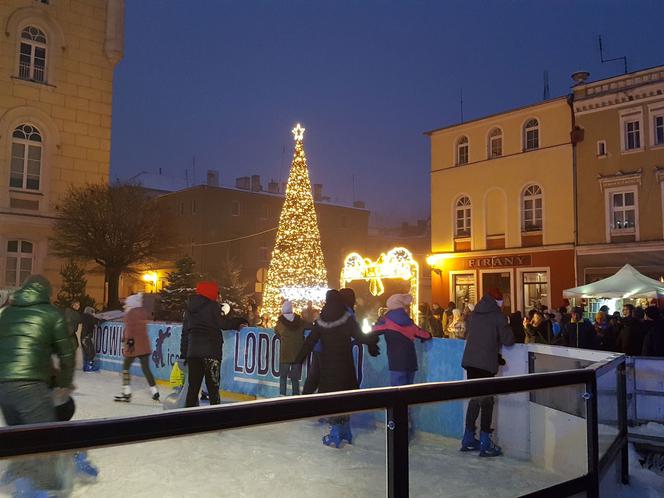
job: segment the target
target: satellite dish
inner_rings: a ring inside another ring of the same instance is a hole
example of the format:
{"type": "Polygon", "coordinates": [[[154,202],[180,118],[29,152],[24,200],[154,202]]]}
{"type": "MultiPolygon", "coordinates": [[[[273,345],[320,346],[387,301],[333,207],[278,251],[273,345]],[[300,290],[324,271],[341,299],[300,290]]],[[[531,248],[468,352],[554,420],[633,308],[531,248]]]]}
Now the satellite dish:
{"type": "Polygon", "coordinates": [[[583,83],[589,78],[590,74],[589,72],[585,71],[577,71],[572,74],[571,77],[577,85],[583,83]]]}

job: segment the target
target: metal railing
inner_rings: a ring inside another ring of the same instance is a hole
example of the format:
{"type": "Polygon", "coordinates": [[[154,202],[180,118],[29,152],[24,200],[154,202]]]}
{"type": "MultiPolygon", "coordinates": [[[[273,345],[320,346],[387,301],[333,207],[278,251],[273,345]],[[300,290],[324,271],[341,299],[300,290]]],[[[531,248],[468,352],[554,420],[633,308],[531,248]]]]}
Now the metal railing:
{"type": "Polygon", "coordinates": [[[624,355],[608,361],[599,362],[582,369],[462,381],[430,383],[400,387],[378,388],[287,398],[261,400],[135,417],[16,426],[0,429],[0,458],[5,458],[87,448],[108,446],[216,431],[344,413],[377,410],[386,410],[387,492],[388,497],[405,497],[409,496],[408,415],[409,406],[520,392],[580,384],[585,386],[588,461],[587,472],[581,476],[523,496],[559,497],[584,492],[590,497],[599,497],[599,484],[602,476],[620,453],[622,457],[620,463],[623,482],[627,483],[627,431],[624,365],[624,355]],[[619,376],[619,395],[620,431],[607,452],[600,459],[598,436],[597,376],[616,368],[619,376]]]}

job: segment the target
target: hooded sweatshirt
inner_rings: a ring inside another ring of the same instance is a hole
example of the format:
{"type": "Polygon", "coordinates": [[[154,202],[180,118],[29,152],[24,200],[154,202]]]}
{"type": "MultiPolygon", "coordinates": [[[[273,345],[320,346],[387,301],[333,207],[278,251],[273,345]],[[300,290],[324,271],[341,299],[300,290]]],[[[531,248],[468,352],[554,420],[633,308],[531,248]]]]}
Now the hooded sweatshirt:
{"type": "Polygon", "coordinates": [[[387,312],[385,316],[377,322],[372,329],[373,332],[384,335],[386,340],[388,360],[388,367],[390,371],[408,371],[410,372],[418,370],[417,358],[414,343],[415,338],[419,338],[423,340],[431,339],[432,336],[427,332],[416,326],[406,311],[402,308],[398,308],[387,312]]]}
{"type": "Polygon", "coordinates": [[[51,356],[55,353],[59,358],[59,372],[55,382],[57,387],[71,387],[75,364],[74,347],[68,335],[67,325],[61,312],[50,303],[51,287],[47,279],[40,276],[32,276],[27,279],[23,286],[13,294],[10,305],[0,309],[0,381],[36,381],[51,382],[52,366],[51,356]]]}
{"type": "Polygon", "coordinates": [[[498,372],[498,356],[501,346],[509,346],[514,344],[514,336],[505,316],[501,311],[495,299],[487,294],[481,299],[468,319],[466,326],[467,333],[466,344],[462,360],[462,367],[468,367],[482,369],[494,375],[498,372]]]}
{"type": "Polygon", "coordinates": [[[198,294],[191,297],[188,303],[183,322],[181,342],[181,358],[205,358],[221,360],[223,337],[222,333],[223,325],[220,305],[207,297],[198,294]]]}

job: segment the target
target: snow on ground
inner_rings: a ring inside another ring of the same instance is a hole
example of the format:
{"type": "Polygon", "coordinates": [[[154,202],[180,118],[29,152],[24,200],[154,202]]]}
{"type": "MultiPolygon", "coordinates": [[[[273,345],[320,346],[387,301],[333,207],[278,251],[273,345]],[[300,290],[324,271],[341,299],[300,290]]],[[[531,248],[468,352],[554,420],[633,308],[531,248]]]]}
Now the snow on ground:
{"type": "MultiPolygon", "coordinates": [[[[247,497],[265,496],[276,497],[385,497],[385,438],[383,429],[354,429],[355,442],[339,449],[329,448],[320,443],[328,428],[314,420],[301,420],[292,422],[90,450],[90,459],[101,469],[97,483],[76,485],[73,497],[181,497],[199,495],[247,497]]],[[[564,477],[546,471],[530,463],[507,458],[481,459],[474,453],[460,453],[457,440],[421,435],[410,446],[410,474],[411,496],[509,497],[533,491],[562,481],[564,477]]],[[[120,390],[120,375],[105,372],[79,375],[76,380],[78,387],[75,396],[77,407],[76,420],[161,413],[161,405],[151,400],[144,379],[135,377],[132,403],[115,403],[112,396],[120,390]]],[[[638,467],[637,455],[632,455],[633,484],[619,496],[648,498],[660,495],[654,489],[664,489],[664,479],[638,467]]],[[[162,387],[162,398],[170,392],[162,387]]]]}

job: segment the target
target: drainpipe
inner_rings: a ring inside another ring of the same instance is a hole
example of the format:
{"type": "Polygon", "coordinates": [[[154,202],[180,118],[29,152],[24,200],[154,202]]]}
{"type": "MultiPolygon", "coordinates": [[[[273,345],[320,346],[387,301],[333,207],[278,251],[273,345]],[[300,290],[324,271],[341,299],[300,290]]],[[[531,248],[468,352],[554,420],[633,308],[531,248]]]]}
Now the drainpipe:
{"type": "Polygon", "coordinates": [[[578,245],[578,225],[577,174],[577,141],[583,140],[582,131],[578,130],[576,125],[574,109],[574,95],[572,91],[567,98],[567,102],[570,108],[572,128],[570,134],[570,138],[572,146],[572,152],[573,196],[574,236],[573,240],[574,248],[574,272],[575,286],[579,286],[577,262],[577,254],[576,249],[578,245]]]}

